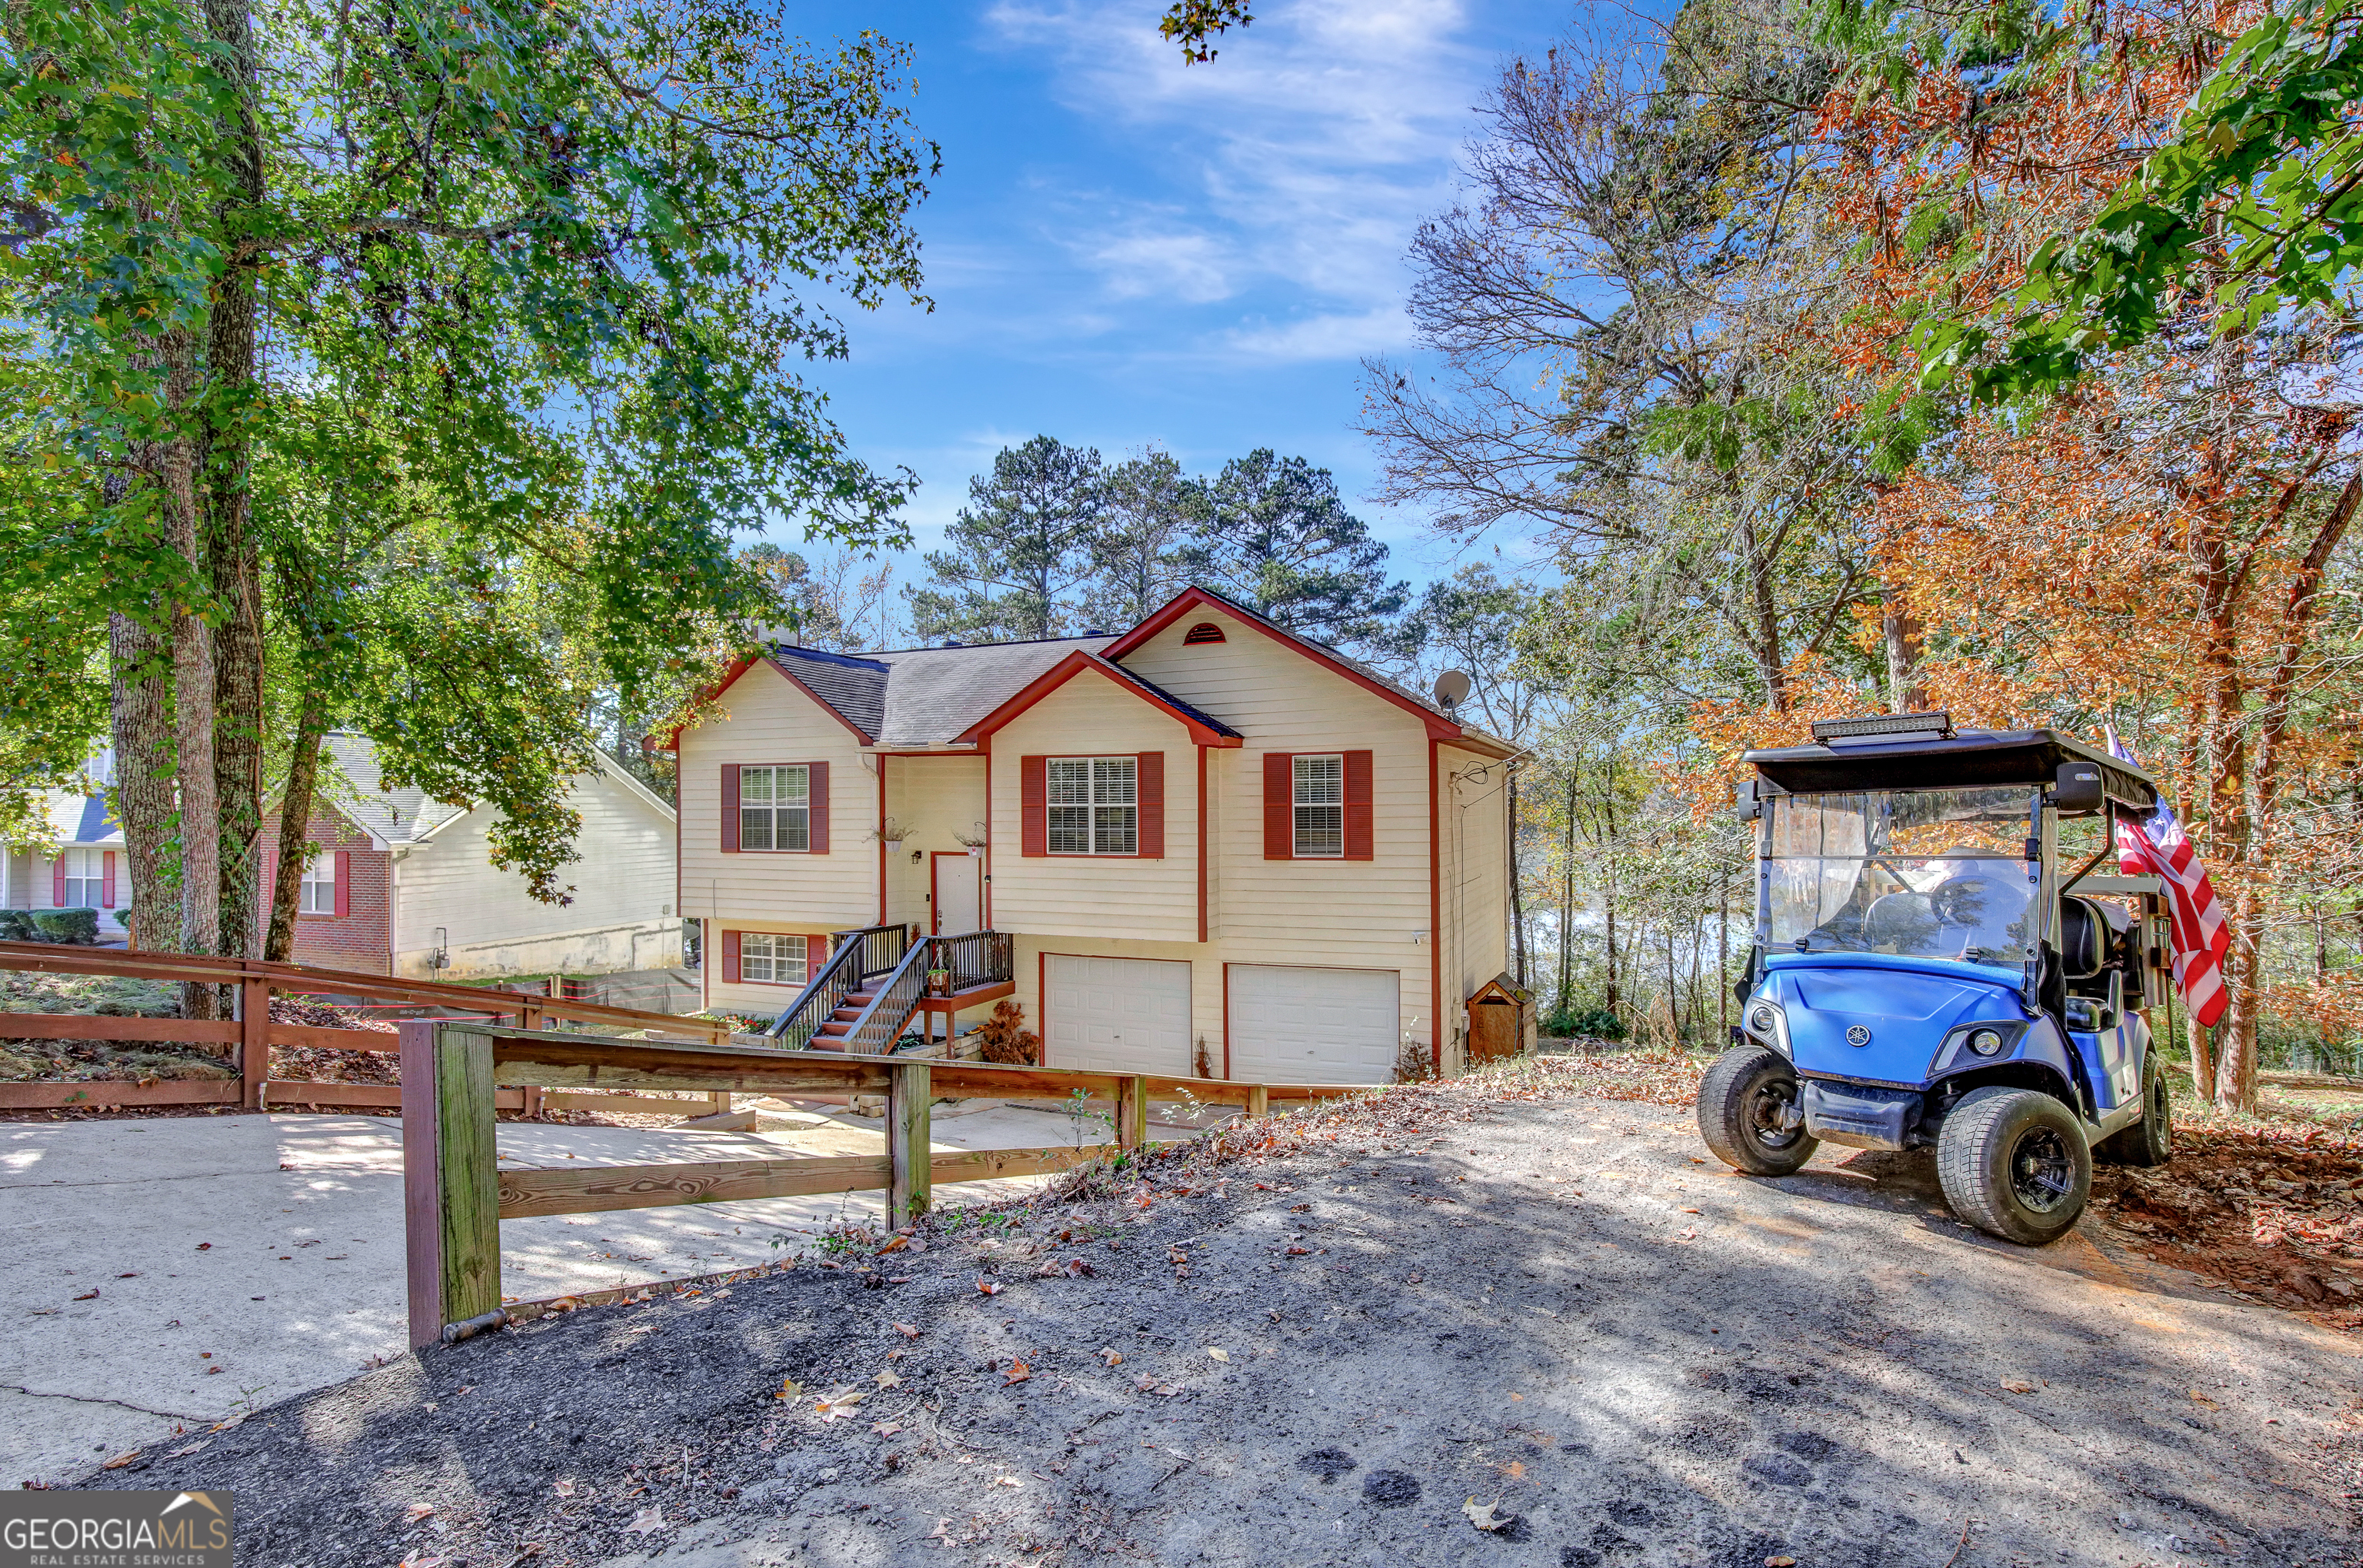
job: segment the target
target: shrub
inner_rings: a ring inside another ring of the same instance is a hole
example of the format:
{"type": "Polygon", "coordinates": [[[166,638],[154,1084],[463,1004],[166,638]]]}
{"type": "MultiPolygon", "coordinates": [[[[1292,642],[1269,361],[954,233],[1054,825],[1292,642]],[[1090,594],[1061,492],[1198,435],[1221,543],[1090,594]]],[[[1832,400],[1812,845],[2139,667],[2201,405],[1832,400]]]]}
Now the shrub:
{"type": "Polygon", "coordinates": [[[28,911],[21,911],[0,910],[0,940],[19,941],[38,940],[28,911]]]}
{"type": "Polygon", "coordinates": [[[1023,1007],[1008,998],[997,1003],[986,1022],[979,1028],[983,1060],[991,1064],[1032,1066],[1039,1063],[1040,1042],[1038,1034],[1024,1028],[1023,1007]]]}
{"type": "Polygon", "coordinates": [[[88,908],[30,911],[30,918],[39,940],[61,944],[94,944],[97,939],[99,911],[88,908]]]}
{"type": "Polygon", "coordinates": [[[1545,1035],[1559,1038],[1582,1036],[1621,1042],[1628,1036],[1628,1029],[1612,1010],[1598,1007],[1582,1009],[1563,1007],[1543,1016],[1538,1021],[1538,1032],[1545,1035]]]}

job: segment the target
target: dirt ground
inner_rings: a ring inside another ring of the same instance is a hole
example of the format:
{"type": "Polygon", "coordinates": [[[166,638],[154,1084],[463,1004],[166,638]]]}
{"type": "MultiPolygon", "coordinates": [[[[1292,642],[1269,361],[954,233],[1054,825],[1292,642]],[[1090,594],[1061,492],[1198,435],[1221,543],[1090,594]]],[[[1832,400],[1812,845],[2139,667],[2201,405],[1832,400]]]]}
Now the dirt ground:
{"type": "Polygon", "coordinates": [[[1706,1163],[1679,1096],[1688,1067],[1541,1064],[1251,1124],[1095,1186],[924,1229],[900,1250],[637,1306],[587,1309],[411,1358],[97,1474],[87,1485],[231,1488],[242,1564],[782,1568],[786,1564],[1176,1562],[1559,1564],[1560,1568],[1960,1568],[2008,1564],[2353,1564],[2363,1487],[2363,1340],[2222,1292],[2120,1244],[2102,1215],[2040,1253],[1991,1242],[1950,1219],[1926,1158],[1828,1151],[1794,1177],[1759,1182],[1706,1163]]]}

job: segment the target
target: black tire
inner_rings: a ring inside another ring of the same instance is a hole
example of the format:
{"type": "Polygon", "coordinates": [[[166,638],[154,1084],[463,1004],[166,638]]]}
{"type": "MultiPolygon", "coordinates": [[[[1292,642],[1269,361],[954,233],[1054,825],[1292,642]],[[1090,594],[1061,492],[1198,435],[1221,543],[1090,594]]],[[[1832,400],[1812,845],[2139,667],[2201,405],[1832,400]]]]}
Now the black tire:
{"type": "Polygon", "coordinates": [[[1701,1084],[1697,1115],[1703,1140],[1716,1155],[1735,1168],[1754,1175],[1772,1176],[1792,1174],[1808,1162],[1819,1144],[1800,1124],[1784,1130],[1779,1123],[1798,1100],[1798,1081],[1788,1061],[1770,1049],[1746,1044],[1730,1047],[1716,1059],[1701,1084]]]}
{"type": "Polygon", "coordinates": [[[2169,1087],[2153,1049],[2147,1054],[2145,1065],[2144,1115],[2136,1122],[2109,1136],[2094,1148],[2095,1158],[2117,1164],[2146,1167],[2164,1165],[2171,1159],[2171,1110],[2169,1087]]]}
{"type": "Polygon", "coordinates": [[[1991,1086],[1970,1092],[1944,1118],[1937,1146],[1938,1175],[1948,1204],[1959,1217],[1996,1236],[2025,1245],[2045,1245],[2068,1233],[2082,1212],[2091,1191],[2091,1160],[2081,1124],[2072,1110],[2056,1098],[2036,1091],[1991,1086]]]}

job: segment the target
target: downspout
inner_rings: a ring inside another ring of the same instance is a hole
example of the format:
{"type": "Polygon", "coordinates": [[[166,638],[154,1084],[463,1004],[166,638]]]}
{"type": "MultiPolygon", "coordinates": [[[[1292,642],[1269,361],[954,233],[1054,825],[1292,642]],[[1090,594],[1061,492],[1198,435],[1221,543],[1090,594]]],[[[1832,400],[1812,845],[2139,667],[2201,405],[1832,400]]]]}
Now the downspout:
{"type": "Polygon", "coordinates": [[[1428,936],[1431,952],[1431,1070],[1434,1077],[1441,1078],[1444,1035],[1440,907],[1440,845],[1438,781],[1440,743],[1432,736],[1428,739],[1428,857],[1430,864],[1430,923],[1428,936]]]}

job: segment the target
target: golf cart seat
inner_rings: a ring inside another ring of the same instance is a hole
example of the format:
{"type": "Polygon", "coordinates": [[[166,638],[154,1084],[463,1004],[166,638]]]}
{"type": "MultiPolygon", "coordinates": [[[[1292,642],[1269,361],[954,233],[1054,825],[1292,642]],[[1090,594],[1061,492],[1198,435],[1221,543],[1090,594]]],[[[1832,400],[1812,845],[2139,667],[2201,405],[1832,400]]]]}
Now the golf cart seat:
{"type": "Polygon", "coordinates": [[[1924,952],[1936,932],[1938,922],[1928,894],[1899,889],[1883,895],[1872,902],[1865,914],[1862,932],[1865,945],[1874,951],[1924,952]]]}

